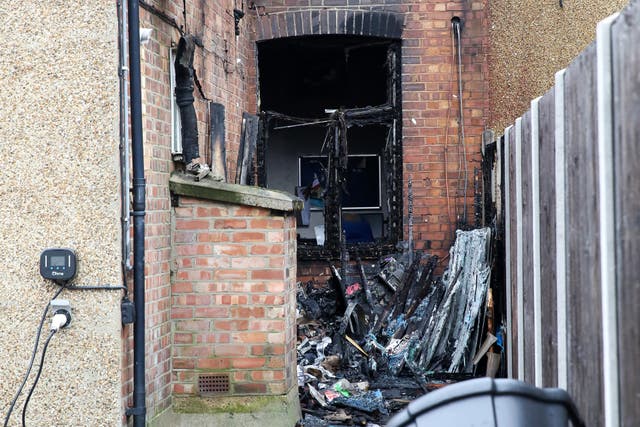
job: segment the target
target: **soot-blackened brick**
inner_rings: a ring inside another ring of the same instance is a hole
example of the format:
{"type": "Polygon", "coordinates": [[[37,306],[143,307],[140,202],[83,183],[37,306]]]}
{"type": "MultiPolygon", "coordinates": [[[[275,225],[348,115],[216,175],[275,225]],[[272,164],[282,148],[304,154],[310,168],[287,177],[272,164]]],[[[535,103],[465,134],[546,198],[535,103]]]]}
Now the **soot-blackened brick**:
{"type": "Polygon", "coordinates": [[[300,35],[304,34],[303,31],[303,20],[302,16],[303,12],[299,11],[294,13],[294,17],[296,30],[296,35],[300,35]]]}
{"type": "Polygon", "coordinates": [[[355,34],[362,34],[362,30],[364,22],[364,15],[362,12],[358,12],[354,15],[353,20],[353,25],[355,29],[355,34]]]}
{"type": "Polygon", "coordinates": [[[328,13],[328,32],[329,34],[333,34],[337,33],[337,12],[334,10],[329,10],[328,13]]]}
{"type": "Polygon", "coordinates": [[[363,18],[362,27],[362,32],[359,34],[367,35],[371,35],[372,18],[372,14],[370,13],[366,13],[368,14],[364,14],[363,18]]]}
{"type": "Polygon", "coordinates": [[[311,11],[311,30],[313,34],[319,34],[321,33],[320,28],[320,15],[319,11],[311,11]]]}
{"type": "Polygon", "coordinates": [[[311,15],[309,11],[304,11],[302,15],[302,22],[303,34],[312,34],[311,19],[311,15]]]}
{"type": "Polygon", "coordinates": [[[274,38],[279,38],[280,36],[280,32],[279,32],[277,16],[270,16],[269,18],[271,22],[271,37],[274,38]]]}
{"type": "Polygon", "coordinates": [[[402,37],[403,27],[404,25],[402,16],[397,14],[390,14],[389,18],[388,29],[387,28],[388,37],[400,39],[402,37]]]}
{"type": "Polygon", "coordinates": [[[323,10],[320,15],[320,33],[323,34],[328,34],[328,12],[325,10],[323,10]]]}
{"type": "Polygon", "coordinates": [[[294,15],[290,14],[286,14],[285,16],[287,32],[287,36],[291,37],[296,35],[295,26],[295,20],[294,15]]]}

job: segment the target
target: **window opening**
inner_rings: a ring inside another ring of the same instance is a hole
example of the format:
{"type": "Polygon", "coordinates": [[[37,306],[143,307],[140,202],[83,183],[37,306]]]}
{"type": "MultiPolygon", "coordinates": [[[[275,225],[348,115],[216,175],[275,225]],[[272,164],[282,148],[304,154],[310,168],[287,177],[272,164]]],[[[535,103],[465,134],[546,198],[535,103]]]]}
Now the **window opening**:
{"type": "Polygon", "coordinates": [[[305,200],[305,208],[298,219],[298,254],[301,259],[336,258],[344,245],[364,257],[375,257],[392,250],[402,237],[402,170],[399,91],[396,86],[400,73],[396,58],[400,46],[399,41],[359,36],[311,36],[267,41],[258,43],[261,112],[261,135],[257,148],[257,176],[259,185],[294,193],[305,200]]]}

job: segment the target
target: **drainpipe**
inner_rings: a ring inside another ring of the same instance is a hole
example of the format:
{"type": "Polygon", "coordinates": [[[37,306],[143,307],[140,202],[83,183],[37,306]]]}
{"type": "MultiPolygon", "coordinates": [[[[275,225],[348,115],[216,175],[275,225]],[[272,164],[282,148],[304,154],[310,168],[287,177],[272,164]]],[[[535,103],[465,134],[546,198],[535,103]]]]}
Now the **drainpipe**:
{"type": "Polygon", "coordinates": [[[121,238],[122,242],[121,250],[122,254],[122,276],[123,285],[127,288],[127,273],[133,268],[130,259],[130,245],[131,241],[130,236],[130,203],[129,199],[130,189],[130,165],[129,134],[128,83],[126,74],[129,70],[127,48],[128,44],[127,35],[127,9],[126,0],[118,0],[118,7],[120,61],[119,68],[120,92],[120,148],[121,188],[121,228],[122,234],[121,238]]]}
{"type": "Polygon", "coordinates": [[[134,338],[134,387],[133,406],[127,413],[134,416],[134,427],[144,427],[146,423],[145,388],[145,256],[144,248],[145,242],[144,222],[145,218],[145,190],[141,94],[140,51],[139,18],[139,0],[128,0],[128,25],[130,69],[130,92],[132,151],[133,192],[133,205],[134,255],[134,297],[135,311],[134,338]]]}

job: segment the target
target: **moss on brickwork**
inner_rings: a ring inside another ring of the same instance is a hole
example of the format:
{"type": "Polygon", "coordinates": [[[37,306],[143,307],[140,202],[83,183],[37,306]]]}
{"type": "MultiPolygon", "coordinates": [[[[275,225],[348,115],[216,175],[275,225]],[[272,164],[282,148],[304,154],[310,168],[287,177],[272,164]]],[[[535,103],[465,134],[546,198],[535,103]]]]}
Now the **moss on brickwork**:
{"type": "Polygon", "coordinates": [[[282,412],[284,408],[288,405],[287,396],[245,396],[223,397],[219,396],[208,398],[196,396],[190,397],[174,397],[173,407],[174,413],[201,414],[215,414],[219,413],[232,414],[237,414],[257,412],[282,412]]]}
{"type": "Polygon", "coordinates": [[[172,408],[148,421],[150,427],[177,427],[200,426],[251,427],[291,427],[300,419],[301,414],[297,387],[292,387],[286,395],[270,396],[238,396],[234,397],[220,396],[205,398],[198,396],[174,396],[172,408]]]}

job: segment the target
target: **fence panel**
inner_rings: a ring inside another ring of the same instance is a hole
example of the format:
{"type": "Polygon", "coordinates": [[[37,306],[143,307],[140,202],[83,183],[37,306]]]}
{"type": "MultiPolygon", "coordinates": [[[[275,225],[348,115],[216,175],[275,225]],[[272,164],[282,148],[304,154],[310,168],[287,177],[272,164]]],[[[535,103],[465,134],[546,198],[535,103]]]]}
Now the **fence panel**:
{"type": "Polygon", "coordinates": [[[555,101],[554,90],[550,89],[539,101],[539,156],[540,174],[539,178],[540,222],[540,236],[541,250],[540,269],[542,325],[541,331],[542,335],[542,387],[557,387],[557,367],[556,284],[556,232],[555,223],[556,219],[555,186],[555,101]]]}
{"type": "Polygon", "coordinates": [[[620,418],[622,426],[636,426],[640,417],[640,385],[637,374],[640,357],[640,329],[638,325],[640,301],[640,127],[638,120],[640,116],[640,82],[638,78],[640,71],[640,2],[635,2],[624,12],[613,26],[612,33],[614,102],[614,159],[615,189],[616,259],[619,363],[620,418]]]}
{"type": "Polygon", "coordinates": [[[565,80],[566,143],[566,164],[569,169],[566,176],[567,242],[567,281],[568,361],[568,390],[576,401],[580,412],[588,425],[604,425],[602,363],[602,327],[600,275],[598,175],[597,144],[596,45],[592,43],[567,69],[565,80]]]}

